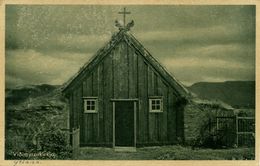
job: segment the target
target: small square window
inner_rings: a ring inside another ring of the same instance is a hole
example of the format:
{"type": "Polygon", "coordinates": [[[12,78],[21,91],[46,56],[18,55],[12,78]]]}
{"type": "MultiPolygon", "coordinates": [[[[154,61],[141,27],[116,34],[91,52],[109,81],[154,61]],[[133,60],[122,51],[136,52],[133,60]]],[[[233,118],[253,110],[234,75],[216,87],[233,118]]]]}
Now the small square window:
{"type": "Polygon", "coordinates": [[[162,107],[163,109],[162,102],[162,98],[160,97],[152,97],[154,98],[150,98],[149,101],[149,112],[162,112],[163,111],[162,107]]]}
{"type": "Polygon", "coordinates": [[[86,98],[88,99],[84,99],[84,113],[96,113],[97,111],[97,101],[99,101],[95,98],[86,98]]]}

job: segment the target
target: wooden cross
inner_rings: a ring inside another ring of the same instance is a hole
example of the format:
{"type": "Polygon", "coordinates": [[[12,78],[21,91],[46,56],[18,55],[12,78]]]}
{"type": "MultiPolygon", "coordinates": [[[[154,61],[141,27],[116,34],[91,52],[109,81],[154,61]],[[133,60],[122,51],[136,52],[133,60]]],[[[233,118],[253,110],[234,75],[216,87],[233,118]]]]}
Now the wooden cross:
{"type": "Polygon", "coordinates": [[[125,20],[126,14],[131,14],[131,12],[126,11],[126,8],[124,6],[124,10],[122,12],[118,12],[118,14],[123,14],[123,22],[125,28],[125,23],[126,21],[125,20]]]}

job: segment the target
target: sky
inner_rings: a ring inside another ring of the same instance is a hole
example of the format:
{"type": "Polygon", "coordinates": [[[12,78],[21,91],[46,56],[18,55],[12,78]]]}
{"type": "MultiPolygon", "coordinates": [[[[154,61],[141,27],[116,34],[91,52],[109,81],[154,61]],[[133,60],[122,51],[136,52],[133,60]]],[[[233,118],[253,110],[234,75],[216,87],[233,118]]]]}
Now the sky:
{"type": "Polygon", "coordinates": [[[111,5],[25,5],[6,5],[5,60],[5,77],[6,87],[14,87],[29,84],[46,84],[61,85],[71,77],[101,48],[111,39],[111,35],[119,31],[114,23],[116,19],[122,22],[122,15],[117,14],[125,7],[132,13],[126,16],[127,22],[134,20],[135,24],[130,31],[157,60],[176,78],[185,85],[189,86],[197,82],[219,82],[237,80],[255,80],[255,6],[212,6],[208,5],[202,6],[172,5],[133,5],[129,6],[111,5]]]}

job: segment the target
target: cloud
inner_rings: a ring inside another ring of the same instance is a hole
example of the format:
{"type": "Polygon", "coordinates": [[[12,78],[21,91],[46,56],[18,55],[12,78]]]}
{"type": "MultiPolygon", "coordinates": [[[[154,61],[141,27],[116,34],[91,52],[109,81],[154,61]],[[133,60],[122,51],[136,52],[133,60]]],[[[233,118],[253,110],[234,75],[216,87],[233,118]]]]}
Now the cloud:
{"type": "Polygon", "coordinates": [[[44,83],[53,84],[62,84],[78,71],[79,69],[90,57],[88,54],[82,54],[60,53],[63,55],[56,55],[56,57],[51,55],[46,55],[42,53],[38,52],[34,50],[13,50],[11,51],[7,51],[8,56],[6,56],[6,81],[7,87],[9,86],[23,84],[40,84],[44,83]]]}
{"type": "MultiPolygon", "coordinates": [[[[163,64],[181,81],[188,84],[200,81],[240,80],[255,79],[255,6],[245,5],[230,6],[212,5],[194,6],[164,5],[131,5],[126,7],[131,11],[131,15],[127,16],[127,20],[133,19],[136,25],[130,30],[150,53],[163,64]]],[[[6,82],[8,85],[23,84],[34,84],[43,83],[60,84],[76,73],[79,68],[99,49],[109,41],[112,34],[118,29],[114,27],[114,19],[122,20],[120,16],[116,13],[123,8],[119,5],[71,5],[6,5],[6,12],[6,82]]]]}
{"type": "Polygon", "coordinates": [[[107,41],[109,41],[110,37],[112,34],[108,33],[110,34],[100,35],[88,35],[66,34],[54,34],[51,36],[39,39],[36,39],[39,41],[30,41],[30,39],[26,40],[25,39],[21,37],[18,40],[16,36],[15,38],[12,36],[8,37],[7,43],[7,49],[13,49],[11,50],[18,49],[30,49],[47,52],[51,52],[55,51],[64,52],[81,53],[94,52],[96,51],[103,46],[104,46],[107,41]],[[29,40],[30,42],[27,41],[29,40]]]}
{"type": "Polygon", "coordinates": [[[174,30],[168,31],[148,31],[140,33],[136,33],[136,36],[142,41],[147,43],[160,42],[172,42],[170,43],[176,46],[183,45],[185,46],[193,44],[194,45],[204,45],[219,44],[242,43],[254,43],[255,39],[254,38],[254,31],[249,31],[239,28],[235,27],[235,25],[231,25],[227,24],[225,25],[220,25],[209,27],[202,27],[196,28],[192,27],[186,28],[175,28],[174,30]]]}
{"type": "Polygon", "coordinates": [[[217,59],[208,59],[198,58],[194,57],[196,58],[184,58],[170,59],[166,59],[161,63],[169,70],[172,75],[177,76],[175,77],[186,85],[190,85],[196,82],[204,81],[209,82],[213,82],[217,81],[218,82],[230,80],[255,80],[255,65],[251,66],[246,64],[242,62],[230,61],[221,60],[217,59]]]}
{"type": "Polygon", "coordinates": [[[231,69],[235,70],[247,68],[254,68],[254,66],[247,66],[249,65],[242,63],[244,62],[237,62],[227,61],[218,59],[210,58],[212,59],[206,58],[208,59],[199,58],[193,57],[195,58],[182,58],[174,59],[170,58],[168,59],[164,59],[164,61],[162,63],[169,67],[179,68],[192,67],[211,68],[216,68],[218,67],[224,69],[231,69]]]}
{"type": "Polygon", "coordinates": [[[165,61],[165,59],[187,58],[216,59],[231,62],[235,61],[238,62],[242,62],[249,66],[254,66],[255,60],[255,41],[254,32],[253,28],[249,30],[245,28],[238,28],[236,24],[221,24],[208,27],[196,27],[176,28],[171,31],[148,31],[140,33],[136,33],[136,36],[143,44],[149,51],[155,57],[161,61],[165,61]]]}
{"type": "MultiPolygon", "coordinates": [[[[134,5],[127,8],[132,11],[129,19],[134,19],[136,23],[133,29],[135,33],[142,33],[152,38],[158,36],[158,39],[172,36],[175,40],[184,37],[196,36],[196,34],[201,34],[199,38],[196,38],[197,42],[202,39],[202,42],[206,38],[217,33],[221,36],[228,34],[233,34],[235,31],[237,36],[250,35],[254,34],[255,20],[255,6],[213,6],[187,6],[165,5],[134,5]],[[156,31],[161,31],[164,33],[156,33],[156,31]],[[152,33],[148,34],[147,31],[152,33]]],[[[123,7],[119,5],[110,6],[100,5],[66,5],[43,5],[34,6],[30,5],[7,5],[6,14],[7,18],[6,21],[7,33],[10,36],[16,36],[18,46],[26,46],[27,49],[34,47],[38,47],[47,42],[52,37],[59,39],[60,35],[95,35],[97,36],[107,34],[118,30],[114,26],[114,20],[117,19],[121,20],[121,16],[116,13],[123,7]]],[[[11,47],[8,43],[6,47],[11,47]]],[[[9,37],[7,41],[13,38],[9,37]]],[[[6,42],[13,44],[15,42],[6,42]]]]}
{"type": "Polygon", "coordinates": [[[180,48],[176,48],[169,57],[173,58],[174,57],[179,58],[177,57],[195,58],[208,59],[212,59],[225,60],[225,61],[245,63],[248,65],[254,65],[255,60],[255,56],[254,45],[242,44],[238,44],[234,43],[236,44],[222,44],[212,45],[202,46],[192,47],[188,47],[185,49],[180,48]]]}
{"type": "Polygon", "coordinates": [[[60,51],[84,53],[85,52],[94,52],[96,51],[103,46],[109,41],[110,37],[113,34],[101,35],[76,35],[71,34],[65,35],[66,34],[61,34],[55,38],[54,38],[50,41],[52,42],[47,42],[43,47],[42,45],[41,50],[53,50],[60,51]]]}

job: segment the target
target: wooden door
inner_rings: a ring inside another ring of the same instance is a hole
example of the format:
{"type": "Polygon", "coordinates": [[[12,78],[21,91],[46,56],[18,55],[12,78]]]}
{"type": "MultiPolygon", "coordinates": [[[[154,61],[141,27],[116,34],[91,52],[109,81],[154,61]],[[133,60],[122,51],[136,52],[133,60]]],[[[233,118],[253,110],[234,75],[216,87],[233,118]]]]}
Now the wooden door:
{"type": "Polygon", "coordinates": [[[125,147],[131,146],[135,146],[135,106],[133,101],[118,101],[120,102],[115,102],[115,110],[114,114],[115,118],[114,122],[115,126],[114,131],[115,129],[115,146],[127,146],[125,147]]]}

